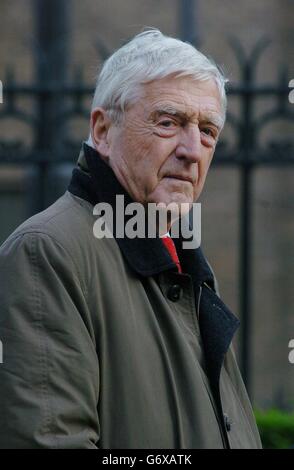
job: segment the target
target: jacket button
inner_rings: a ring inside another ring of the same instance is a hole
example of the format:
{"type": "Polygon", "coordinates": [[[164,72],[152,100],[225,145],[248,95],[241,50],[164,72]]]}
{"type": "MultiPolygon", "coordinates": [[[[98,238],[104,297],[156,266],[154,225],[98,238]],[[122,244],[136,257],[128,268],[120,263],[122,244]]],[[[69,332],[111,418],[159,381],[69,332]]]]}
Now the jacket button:
{"type": "Polygon", "coordinates": [[[176,284],[171,286],[170,287],[167,294],[168,299],[174,302],[178,301],[180,297],[181,292],[181,288],[180,285],[176,284]]]}
{"type": "Polygon", "coordinates": [[[224,414],[224,419],[225,425],[227,432],[230,432],[231,428],[231,422],[227,414],[224,414]]]}

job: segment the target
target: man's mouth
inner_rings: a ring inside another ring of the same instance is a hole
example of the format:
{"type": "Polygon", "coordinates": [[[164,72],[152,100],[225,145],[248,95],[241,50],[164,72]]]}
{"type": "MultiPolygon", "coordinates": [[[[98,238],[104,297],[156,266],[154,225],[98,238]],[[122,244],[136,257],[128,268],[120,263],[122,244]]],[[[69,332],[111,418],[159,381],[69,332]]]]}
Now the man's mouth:
{"type": "Polygon", "coordinates": [[[190,182],[188,183],[194,184],[193,178],[191,176],[177,175],[169,175],[167,176],[166,177],[166,178],[180,180],[186,182],[190,182]]]}

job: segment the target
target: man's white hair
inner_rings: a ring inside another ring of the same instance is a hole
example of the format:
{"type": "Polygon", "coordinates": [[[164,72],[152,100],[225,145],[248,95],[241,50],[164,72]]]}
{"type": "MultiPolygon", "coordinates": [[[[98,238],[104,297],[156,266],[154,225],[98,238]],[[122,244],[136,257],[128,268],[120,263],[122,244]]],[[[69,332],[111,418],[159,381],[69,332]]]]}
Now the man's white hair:
{"type": "Polygon", "coordinates": [[[163,35],[158,29],[147,29],[137,35],[131,40],[112,54],[105,62],[98,77],[92,105],[92,109],[102,107],[108,111],[109,116],[114,122],[119,123],[126,106],[136,101],[140,95],[142,85],[156,80],[165,78],[172,75],[176,77],[190,77],[196,81],[214,80],[219,90],[221,100],[224,120],[227,102],[225,88],[226,79],[215,63],[190,44],[174,38],[163,35]]]}

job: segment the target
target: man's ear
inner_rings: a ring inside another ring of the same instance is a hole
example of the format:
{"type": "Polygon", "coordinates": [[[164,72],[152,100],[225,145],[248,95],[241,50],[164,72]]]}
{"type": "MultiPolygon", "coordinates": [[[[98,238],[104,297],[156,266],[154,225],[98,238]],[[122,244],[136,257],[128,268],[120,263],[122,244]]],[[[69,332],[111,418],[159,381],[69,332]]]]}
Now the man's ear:
{"type": "Polygon", "coordinates": [[[91,113],[91,135],[93,143],[96,149],[100,154],[103,157],[107,159],[109,155],[109,150],[108,133],[111,123],[111,121],[108,116],[105,110],[100,107],[96,107],[91,113]]]}

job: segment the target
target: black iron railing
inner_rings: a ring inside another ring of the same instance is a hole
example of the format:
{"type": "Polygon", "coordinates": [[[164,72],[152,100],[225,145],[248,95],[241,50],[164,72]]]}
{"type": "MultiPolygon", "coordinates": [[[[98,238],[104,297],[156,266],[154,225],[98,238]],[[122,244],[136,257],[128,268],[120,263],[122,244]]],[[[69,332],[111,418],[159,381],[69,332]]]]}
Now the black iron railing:
{"type": "MultiPolygon", "coordinates": [[[[239,43],[235,41],[233,46],[239,65],[241,78],[239,84],[233,84],[228,87],[228,96],[236,98],[241,102],[240,111],[238,115],[228,111],[227,120],[235,135],[236,144],[232,145],[229,141],[220,141],[213,164],[235,166],[240,169],[241,175],[240,208],[240,307],[242,318],[242,330],[241,367],[246,384],[250,393],[251,309],[251,257],[250,244],[252,229],[252,176],[256,166],[277,166],[294,164],[294,145],[293,138],[272,139],[261,145],[259,137],[264,127],[278,119],[294,122],[294,108],[289,101],[289,83],[291,78],[285,69],[281,71],[279,80],[274,84],[257,84],[255,77],[256,69],[265,46],[264,42],[258,43],[250,56],[246,56],[239,43]],[[268,99],[272,104],[271,109],[256,117],[254,110],[255,103],[262,97],[268,99]]],[[[56,55],[51,54],[49,62],[44,58],[48,40],[54,36],[50,30],[50,19],[47,18],[46,28],[47,36],[43,33],[39,35],[44,43],[39,49],[44,52],[37,57],[37,65],[36,82],[30,85],[23,85],[16,80],[11,70],[1,77],[3,84],[3,102],[0,106],[0,125],[6,119],[13,119],[16,123],[24,123],[30,129],[32,144],[27,146],[22,140],[8,139],[0,135],[0,164],[34,165],[38,176],[35,180],[34,197],[36,201],[35,212],[44,208],[46,204],[45,191],[49,168],[58,163],[75,161],[84,135],[75,137],[68,130],[68,123],[73,119],[78,118],[87,121],[89,117],[89,102],[94,90],[84,80],[80,69],[72,80],[64,79],[66,70],[63,61],[65,52],[56,55]],[[28,97],[30,106],[22,106],[19,102],[22,97],[28,97]],[[62,74],[55,72],[58,66],[62,67],[62,74]],[[54,67],[53,73],[50,67],[54,67]]],[[[98,48],[102,53],[100,59],[106,58],[107,50],[101,41],[98,48]]],[[[37,8],[38,24],[44,20],[43,16],[37,8]]],[[[59,0],[55,7],[65,8],[65,3],[59,0]]],[[[49,9],[53,4],[47,0],[49,9]]],[[[54,29],[54,16],[51,25],[54,29]]]]}

